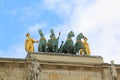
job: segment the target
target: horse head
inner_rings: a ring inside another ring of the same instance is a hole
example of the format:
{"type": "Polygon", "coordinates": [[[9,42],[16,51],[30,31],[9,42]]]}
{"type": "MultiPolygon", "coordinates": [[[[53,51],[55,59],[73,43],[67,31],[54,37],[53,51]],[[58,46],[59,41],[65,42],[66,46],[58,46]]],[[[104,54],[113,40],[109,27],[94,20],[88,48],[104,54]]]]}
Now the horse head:
{"type": "Polygon", "coordinates": [[[67,39],[61,49],[60,52],[65,53],[71,53],[71,50],[73,46],[73,41],[71,37],[74,37],[74,32],[72,31],[70,31],[67,36],[67,39]]]}
{"type": "Polygon", "coordinates": [[[77,36],[76,40],[80,40],[85,37],[84,36],[82,33],[81,34],[80,32],[77,36]]]}
{"type": "MultiPolygon", "coordinates": [[[[80,50],[84,52],[86,55],[85,45],[84,47],[83,43],[81,39],[86,37],[81,33],[80,33],[77,35],[76,42],[74,45],[74,50],[73,51],[75,52],[71,52],[74,54],[79,53],[80,50]]],[[[80,53],[81,53],[81,52],[80,51],[80,53]]]]}
{"type": "Polygon", "coordinates": [[[71,31],[69,32],[67,37],[69,38],[74,37],[74,33],[75,32],[71,31]]]}
{"type": "Polygon", "coordinates": [[[46,50],[46,45],[47,41],[46,43],[46,38],[45,38],[43,33],[42,30],[43,29],[39,29],[38,31],[40,35],[40,38],[38,47],[38,51],[43,52],[47,51],[46,50]]]}
{"type": "Polygon", "coordinates": [[[40,35],[40,36],[44,36],[43,35],[42,29],[39,29],[38,31],[40,35]]]}

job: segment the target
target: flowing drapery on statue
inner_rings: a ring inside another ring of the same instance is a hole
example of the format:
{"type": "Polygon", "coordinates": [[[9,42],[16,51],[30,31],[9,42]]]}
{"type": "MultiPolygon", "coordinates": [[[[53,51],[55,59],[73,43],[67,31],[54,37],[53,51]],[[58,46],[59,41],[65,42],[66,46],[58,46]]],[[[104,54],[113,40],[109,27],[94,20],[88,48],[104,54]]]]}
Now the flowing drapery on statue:
{"type": "Polygon", "coordinates": [[[33,38],[30,37],[30,33],[27,33],[26,36],[27,38],[25,42],[25,48],[26,52],[31,53],[29,52],[34,52],[34,43],[37,42],[38,44],[38,41],[33,39],[33,38]]]}
{"type": "Polygon", "coordinates": [[[88,40],[87,37],[84,37],[83,45],[84,45],[86,51],[86,55],[89,56],[90,56],[90,50],[89,45],[87,41],[88,40]]]}
{"type": "Polygon", "coordinates": [[[60,31],[57,39],[56,37],[53,29],[50,30],[51,34],[50,35],[50,39],[49,39],[47,44],[48,46],[48,50],[47,48],[48,52],[58,52],[58,43],[60,42],[58,42],[60,35],[60,31]]]}
{"type": "Polygon", "coordinates": [[[42,30],[43,29],[39,29],[38,31],[40,35],[40,38],[38,47],[38,51],[41,52],[46,52],[46,48],[47,44],[46,38],[45,38],[43,33],[42,30]]]}
{"type": "Polygon", "coordinates": [[[67,39],[65,43],[60,50],[61,53],[72,53],[70,52],[73,46],[73,42],[72,37],[74,37],[74,35],[73,31],[70,31],[67,36],[67,39]]]}

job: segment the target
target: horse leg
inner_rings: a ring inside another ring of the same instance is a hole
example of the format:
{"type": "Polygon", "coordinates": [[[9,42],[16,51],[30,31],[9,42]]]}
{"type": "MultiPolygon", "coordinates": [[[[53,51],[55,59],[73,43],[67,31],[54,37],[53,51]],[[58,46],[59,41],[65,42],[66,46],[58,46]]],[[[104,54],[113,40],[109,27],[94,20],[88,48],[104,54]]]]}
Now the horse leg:
{"type": "Polygon", "coordinates": [[[59,50],[59,53],[63,53],[63,48],[62,46],[59,50]]]}
{"type": "Polygon", "coordinates": [[[55,44],[54,46],[54,51],[52,52],[57,52],[57,48],[55,44]]]}
{"type": "Polygon", "coordinates": [[[39,50],[40,48],[40,52],[42,52],[42,45],[41,43],[39,50]]]}
{"type": "Polygon", "coordinates": [[[38,46],[38,50],[40,53],[40,43],[38,46]]]}
{"type": "Polygon", "coordinates": [[[42,52],[45,52],[45,45],[43,43],[42,48],[42,52]]]}
{"type": "Polygon", "coordinates": [[[76,47],[74,46],[73,54],[77,53],[76,52],[76,47]]]}
{"type": "Polygon", "coordinates": [[[58,50],[57,45],[55,45],[55,51],[57,54],[58,50]]]}
{"type": "Polygon", "coordinates": [[[71,46],[70,48],[70,45],[67,49],[67,53],[70,53],[71,46]]]}
{"type": "Polygon", "coordinates": [[[44,52],[46,52],[46,44],[44,44],[44,52]]]}
{"type": "Polygon", "coordinates": [[[83,49],[84,53],[84,55],[87,55],[86,49],[83,49]]]}
{"type": "Polygon", "coordinates": [[[56,45],[54,45],[53,48],[53,52],[56,52],[56,45]]]}
{"type": "Polygon", "coordinates": [[[80,55],[82,55],[83,51],[84,53],[83,49],[80,49],[80,55]]]}

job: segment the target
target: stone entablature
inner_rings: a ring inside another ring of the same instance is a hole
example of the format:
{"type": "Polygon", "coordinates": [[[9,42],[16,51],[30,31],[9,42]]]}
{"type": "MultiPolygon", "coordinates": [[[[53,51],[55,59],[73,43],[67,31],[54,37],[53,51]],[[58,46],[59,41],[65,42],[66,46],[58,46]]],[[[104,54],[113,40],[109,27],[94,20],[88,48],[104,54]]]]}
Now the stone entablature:
{"type": "MultiPolygon", "coordinates": [[[[77,55],[70,54],[56,53],[49,53],[45,52],[43,53],[37,52],[33,52],[35,53],[31,53],[30,57],[31,56],[33,57],[30,59],[35,58],[38,60],[45,61],[60,62],[66,62],[70,63],[68,62],[73,63],[85,63],[83,64],[87,63],[88,65],[88,63],[92,64],[90,63],[95,64],[99,64],[104,63],[103,60],[104,59],[100,56],[91,56],[77,55]]],[[[26,58],[28,59],[28,55],[26,58]]]]}
{"type": "MultiPolygon", "coordinates": [[[[87,64],[87,62],[83,62],[82,63],[83,58],[88,58],[86,59],[90,58],[86,56],[75,56],[69,55],[53,54],[38,54],[40,53],[31,55],[33,57],[37,59],[41,66],[42,71],[40,75],[41,75],[41,80],[110,80],[110,75],[111,77],[109,70],[110,64],[106,63],[104,63],[102,57],[99,57],[91,56],[90,59],[93,58],[97,59],[96,58],[100,59],[100,62],[90,62],[90,60],[87,64]],[[78,58],[82,59],[79,63],[77,59],[70,62],[67,57],[72,57],[72,59],[78,58]],[[51,58],[54,58],[51,56],[57,56],[57,58],[53,60],[50,59],[51,58]],[[62,59],[62,57],[65,57],[66,59],[64,62],[62,59]],[[59,56],[60,58],[57,61],[57,59],[59,56]],[[47,60],[48,56],[49,58],[47,60]],[[59,60],[61,59],[62,61],[59,60]],[[47,57],[45,56],[47,55],[47,57]]],[[[30,65],[32,60],[28,59],[24,59],[10,58],[0,58],[0,80],[30,80],[30,72],[29,65],[30,65]]],[[[116,64],[115,65],[117,69],[118,77],[118,79],[116,80],[120,80],[120,65],[116,64]]]]}

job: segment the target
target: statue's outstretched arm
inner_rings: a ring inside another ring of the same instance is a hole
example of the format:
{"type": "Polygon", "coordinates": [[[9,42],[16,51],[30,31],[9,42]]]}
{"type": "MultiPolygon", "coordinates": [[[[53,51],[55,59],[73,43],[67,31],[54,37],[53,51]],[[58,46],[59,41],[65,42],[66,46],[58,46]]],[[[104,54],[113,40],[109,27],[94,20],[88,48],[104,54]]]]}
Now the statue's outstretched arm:
{"type": "Polygon", "coordinates": [[[59,31],[59,34],[57,40],[59,39],[61,33],[59,31]]]}

